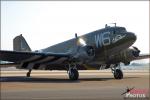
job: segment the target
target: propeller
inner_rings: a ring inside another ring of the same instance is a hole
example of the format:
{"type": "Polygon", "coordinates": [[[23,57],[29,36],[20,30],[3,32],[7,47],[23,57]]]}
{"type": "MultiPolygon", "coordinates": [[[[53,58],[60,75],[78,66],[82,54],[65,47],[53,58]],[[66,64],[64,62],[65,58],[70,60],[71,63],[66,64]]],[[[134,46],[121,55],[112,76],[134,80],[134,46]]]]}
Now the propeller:
{"type": "Polygon", "coordinates": [[[134,50],[132,51],[134,52],[132,52],[135,57],[138,57],[140,53],[140,51],[137,47],[133,46],[132,46],[134,50]]]}

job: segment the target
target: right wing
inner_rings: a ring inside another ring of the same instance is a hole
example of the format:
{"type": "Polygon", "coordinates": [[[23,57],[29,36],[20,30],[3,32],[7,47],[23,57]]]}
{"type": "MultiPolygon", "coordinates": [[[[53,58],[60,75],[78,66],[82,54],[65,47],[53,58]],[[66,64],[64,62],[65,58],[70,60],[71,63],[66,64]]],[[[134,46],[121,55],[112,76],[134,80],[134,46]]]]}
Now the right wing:
{"type": "Polygon", "coordinates": [[[133,57],[131,60],[137,60],[146,59],[150,58],[150,55],[148,54],[142,54],[137,57],[133,57]]]}
{"type": "Polygon", "coordinates": [[[134,60],[138,60],[150,58],[150,55],[148,54],[143,54],[139,55],[139,56],[134,58],[134,60]]]}

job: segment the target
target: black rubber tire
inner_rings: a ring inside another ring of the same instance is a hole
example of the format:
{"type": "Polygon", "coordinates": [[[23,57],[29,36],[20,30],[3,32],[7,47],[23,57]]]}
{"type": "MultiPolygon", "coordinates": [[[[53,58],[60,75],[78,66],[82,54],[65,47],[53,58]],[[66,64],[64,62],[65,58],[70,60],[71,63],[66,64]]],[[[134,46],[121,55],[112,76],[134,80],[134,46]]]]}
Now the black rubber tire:
{"type": "Polygon", "coordinates": [[[123,77],[123,73],[120,69],[116,69],[114,72],[114,78],[117,79],[122,79],[123,77]]]}
{"type": "Polygon", "coordinates": [[[70,71],[72,72],[69,72],[69,79],[72,80],[78,80],[79,74],[77,69],[71,69],[70,71]]]}

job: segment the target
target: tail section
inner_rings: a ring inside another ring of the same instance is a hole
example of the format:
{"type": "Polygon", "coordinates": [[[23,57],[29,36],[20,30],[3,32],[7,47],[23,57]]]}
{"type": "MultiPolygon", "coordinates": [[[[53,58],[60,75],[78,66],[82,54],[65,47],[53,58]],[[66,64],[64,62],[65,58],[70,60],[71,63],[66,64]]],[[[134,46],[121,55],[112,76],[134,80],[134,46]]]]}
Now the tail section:
{"type": "Polygon", "coordinates": [[[13,40],[13,50],[16,51],[31,51],[31,49],[27,43],[25,39],[22,35],[22,34],[18,36],[16,36],[13,40]]]}

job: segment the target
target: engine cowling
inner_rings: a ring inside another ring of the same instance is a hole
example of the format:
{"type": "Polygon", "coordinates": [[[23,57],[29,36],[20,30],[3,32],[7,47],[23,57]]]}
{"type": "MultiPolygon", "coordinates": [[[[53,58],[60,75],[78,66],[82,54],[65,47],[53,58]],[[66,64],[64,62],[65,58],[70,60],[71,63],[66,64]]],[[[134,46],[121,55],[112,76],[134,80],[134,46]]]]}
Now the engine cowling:
{"type": "Polygon", "coordinates": [[[140,51],[137,47],[131,46],[133,47],[132,52],[132,53],[134,57],[138,57],[140,53],[140,51]]]}
{"type": "Polygon", "coordinates": [[[85,62],[86,62],[93,59],[95,55],[95,49],[91,46],[89,46],[85,45],[87,46],[82,46],[78,48],[77,53],[72,57],[78,61],[85,62]]]}
{"type": "Polygon", "coordinates": [[[140,52],[140,50],[136,47],[132,46],[134,47],[128,49],[124,52],[124,56],[121,57],[123,57],[122,60],[123,58],[122,62],[126,65],[129,65],[130,64],[130,60],[131,62],[134,58],[139,56],[140,52]]]}
{"type": "Polygon", "coordinates": [[[133,48],[129,48],[120,53],[116,55],[111,56],[109,59],[109,63],[116,63],[121,62],[125,64],[125,65],[129,65],[130,63],[134,58],[139,56],[140,52],[140,50],[136,47],[131,47],[133,48]]]}

